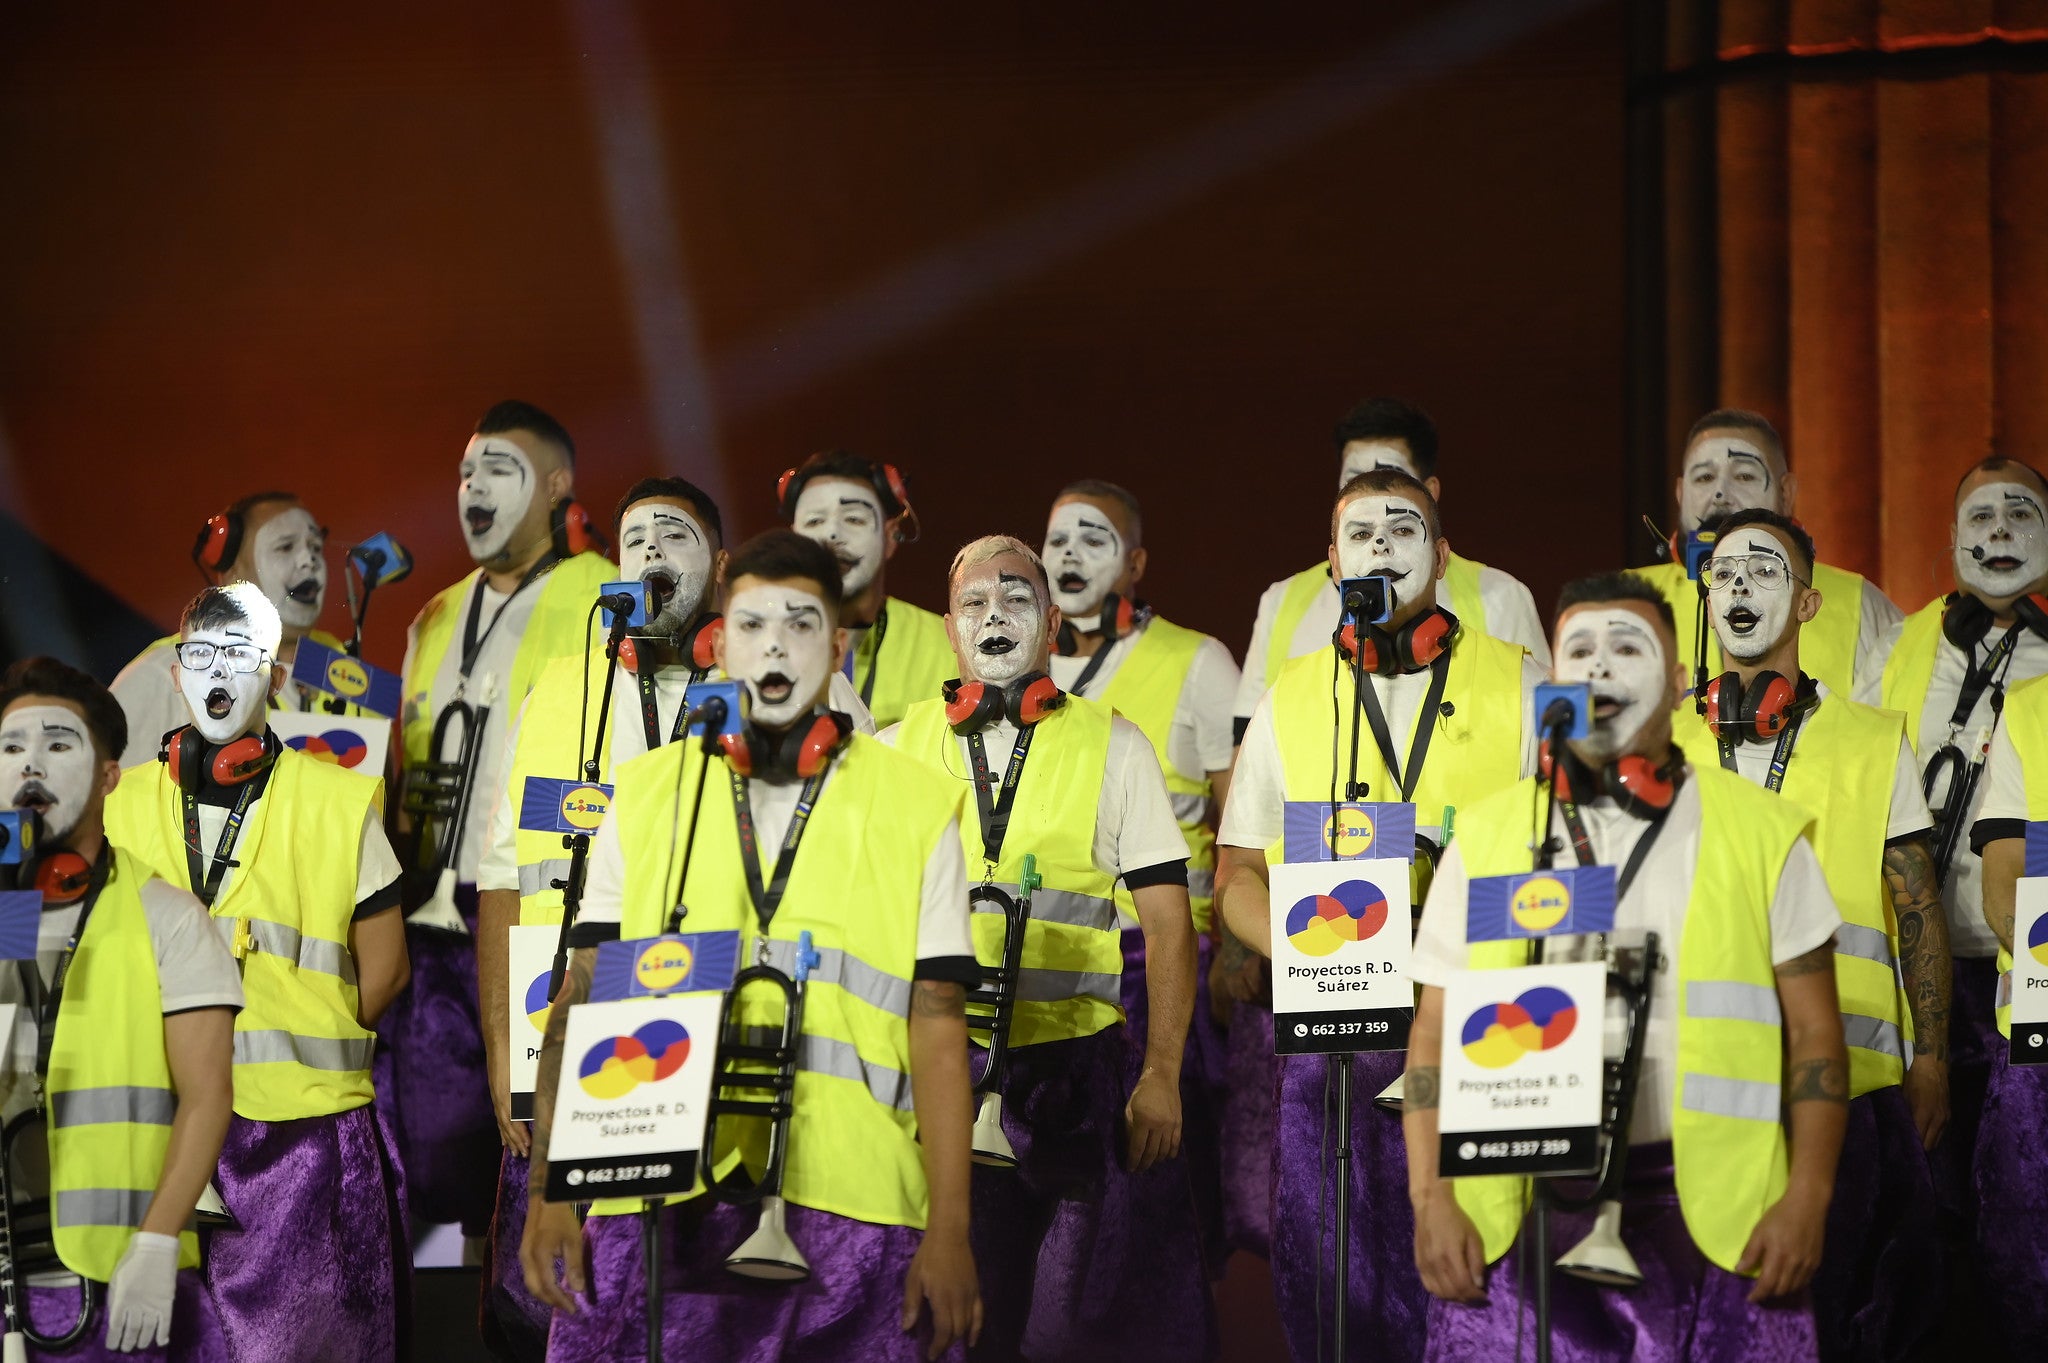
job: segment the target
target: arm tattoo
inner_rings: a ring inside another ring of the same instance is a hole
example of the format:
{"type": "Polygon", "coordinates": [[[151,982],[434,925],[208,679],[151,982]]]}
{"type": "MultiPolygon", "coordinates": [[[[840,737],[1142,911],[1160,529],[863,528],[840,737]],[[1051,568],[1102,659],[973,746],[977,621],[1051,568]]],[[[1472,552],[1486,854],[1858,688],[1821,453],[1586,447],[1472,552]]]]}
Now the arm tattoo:
{"type": "Polygon", "coordinates": [[[963,1016],[966,989],[958,983],[929,980],[916,981],[913,992],[912,1009],[913,1016],[943,1018],[963,1016]]]}
{"type": "Polygon", "coordinates": [[[1404,1110],[1436,1110],[1439,1106],[1440,1082],[1440,1067],[1410,1067],[1403,1082],[1402,1101],[1404,1110]]]}
{"type": "Polygon", "coordinates": [[[1831,939],[1801,955],[1774,967],[1774,973],[1780,979],[1797,977],[1833,969],[1834,947],[1831,939]]]}
{"type": "Polygon", "coordinates": [[[584,948],[572,951],[561,992],[550,1011],[539,1058],[534,1097],[534,1118],[531,1124],[529,1196],[537,1200],[544,1197],[547,1179],[548,1157],[555,1094],[559,1081],[569,1008],[589,1000],[596,950],[584,948]]]}
{"type": "Polygon", "coordinates": [[[1885,848],[1884,875],[1897,928],[1900,964],[1910,1013],[1915,1027],[1915,1054],[1939,1060],[1947,1059],[1951,993],[1951,968],[1948,929],[1931,858],[1924,840],[1917,839],[1885,848]]]}
{"type": "Polygon", "coordinates": [[[1227,972],[1241,971],[1254,954],[1225,927],[1219,935],[1219,951],[1222,967],[1227,972]]]}
{"type": "Polygon", "coordinates": [[[1823,1101],[1846,1105],[1849,1100],[1847,1070],[1845,1064],[1830,1057],[1795,1062],[1791,1068],[1791,1080],[1787,1092],[1787,1105],[1804,1101],[1823,1101]]]}

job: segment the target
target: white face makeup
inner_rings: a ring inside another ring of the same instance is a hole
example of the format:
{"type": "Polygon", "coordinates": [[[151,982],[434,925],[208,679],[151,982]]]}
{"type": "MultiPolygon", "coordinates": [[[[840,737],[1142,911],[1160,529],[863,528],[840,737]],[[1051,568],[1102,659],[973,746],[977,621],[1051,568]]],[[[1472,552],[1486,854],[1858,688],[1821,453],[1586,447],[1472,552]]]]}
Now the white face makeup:
{"type": "Polygon", "coordinates": [[[950,616],[963,657],[963,678],[1001,685],[1042,666],[1040,659],[1046,645],[1046,609],[1035,576],[1026,575],[1024,561],[1013,554],[998,557],[964,571],[953,587],[950,616]]]}
{"type": "Polygon", "coordinates": [[[1760,527],[1745,526],[1713,544],[1714,553],[1703,570],[1710,584],[1709,601],[1713,627],[1722,647],[1733,658],[1746,663],[1760,658],[1783,641],[1799,587],[1793,557],[1777,537],[1760,527]]]}
{"type": "Polygon", "coordinates": [[[1367,440],[1353,440],[1346,444],[1343,454],[1338,488],[1345,487],[1355,476],[1377,469],[1396,469],[1420,480],[1421,476],[1405,441],[1367,440]]]}
{"type": "Polygon", "coordinates": [[[803,486],[794,507],[793,528],[799,533],[832,549],[842,575],[842,597],[849,600],[861,594],[874,580],[883,562],[886,523],[881,504],[874,488],[842,478],[814,477],[803,486]]]}
{"type": "Polygon", "coordinates": [[[1954,572],[1959,584],[1987,599],[2018,597],[2048,570],[2048,524],[2039,492],[2029,485],[2009,481],[1983,484],[1966,493],[1958,508],[1955,530],[1954,572]]]}
{"type": "Polygon", "coordinates": [[[90,797],[98,764],[84,720],[69,708],[54,704],[21,704],[10,710],[0,722],[0,776],[4,776],[9,808],[36,810],[41,816],[43,837],[56,842],[69,834],[83,816],[90,797]]]}
{"type": "Polygon", "coordinates": [[[215,650],[207,665],[197,670],[185,666],[181,656],[175,664],[179,687],[199,732],[209,743],[222,744],[261,727],[272,680],[271,654],[248,621],[237,621],[223,627],[196,629],[184,634],[180,642],[213,644],[215,650]],[[263,661],[251,672],[237,672],[227,651],[231,647],[258,650],[263,661]]]}
{"type": "Polygon", "coordinates": [[[1337,547],[1340,566],[1345,578],[1384,575],[1393,579],[1397,603],[1407,603],[1433,594],[1435,551],[1425,511],[1408,497],[1367,492],[1346,503],[1339,514],[1337,547]]]}
{"type": "Polygon", "coordinates": [[[1592,694],[1594,710],[1589,738],[1577,745],[1586,758],[1603,763],[1628,750],[1652,715],[1665,704],[1670,672],[1657,631],[1643,616],[1625,608],[1588,607],[1572,611],[1560,625],[1553,671],[1558,682],[1587,682],[1592,694]]]}
{"type": "Polygon", "coordinates": [[[1126,545],[1106,512],[1087,502],[1066,500],[1054,508],[1048,526],[1042,557],[1057,601],[1065,615],[1083,629],[1099,614],[1105,597],[1112,589],[1125,567],[1126,545]]]}
{"type": "Polygon", "coordinates": [[[725,670],[729,677],[744,684],[749,692],[751,722],[770,730],[785,728],[822,700],[834,662],[834,636],[826,603],[802,585],[745,580],[743,588],[732,595],[725,613],[725,670]]]}
{"type": "Polygon", "coordinates": [[[513,441],[501,435],[474,436],[466,448],[459,468],[458,507],[464,539],[473,561],[483,566],[505,554],[536,493],[536,474],[530,459],[513,441]]]}
{"type": "Polygon", "coordinates": [[[253,534],[252,555],[255,581],[276,608],[284,626],[298,633],[310,628],[321,614],[328,571],[324,556],[326,532],[303,507],[290,506],[263,522],[253,534]]]}
{"type": "Polygon", "coordinates": [[[1744,436],[1732,435],[1707,435],[1688,451],[1682,473],[1680,508],[1684,531],[1696,531],[1707,517],[1745,509],[1759,508],[1782,511],[1783,484],[1762,447],[1744,436]]]}
{"type": "Polygon", "coordinates": [[[661,610],[648,626],[649,634],[674,634],[697,614],[710,578],[712,557],[709,541],[695,515],[673,502],[646,500],[629,507],[621,523],[619,560],[622,576],[652,583],[659,581],[666,598],[661,610]]]}

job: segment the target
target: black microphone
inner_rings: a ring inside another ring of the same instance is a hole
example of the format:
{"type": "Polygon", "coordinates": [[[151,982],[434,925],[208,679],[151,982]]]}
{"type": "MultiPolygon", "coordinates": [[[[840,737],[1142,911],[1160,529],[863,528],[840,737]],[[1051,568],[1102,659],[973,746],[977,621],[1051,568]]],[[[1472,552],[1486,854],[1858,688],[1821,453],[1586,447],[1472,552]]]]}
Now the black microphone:
{"type": "Polygon", "coordinates": [[[682,728],[687,729],[702,723],[710,730],[721,729],[726,721],[729,709],[726,699],[722,696],[714,695],[688,711],[682,728]]]}
{"type": "Polygon", "coordinates": [[[1540,729],[1546,731],[1568,728],[1575,723],[1577,716],[1577,705],[1569,696],[1558,696],[1546,707],[1539,725],[1540,729]]]}
{"type": "Polygon", "coordinates": [[[1980,546],[1970,546],[1969,552],[1974,559],[1981,562],[1987,557],[1986,551],[1980,546]]]}
{"type": "Polygon", "coordinates": [[[598,598],[599,607],[616,618],[622,620],[631,615],[637,609],[638,601],[631,592],[620,592],[611,595],[600,594],[598,598]]]}

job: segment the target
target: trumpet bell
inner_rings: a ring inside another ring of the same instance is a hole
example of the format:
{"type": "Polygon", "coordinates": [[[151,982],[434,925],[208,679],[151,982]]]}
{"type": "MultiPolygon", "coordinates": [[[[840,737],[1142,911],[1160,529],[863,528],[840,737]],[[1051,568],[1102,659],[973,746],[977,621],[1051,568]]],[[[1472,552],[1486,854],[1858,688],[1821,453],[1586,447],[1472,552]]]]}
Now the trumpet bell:
{"type": "Polygon", "coordinates": [[[434,891],[425,902],[406,916],[408,922],[426,929],[444,932],[458,936],[467,936],[469,931],[455,903],[456,871],[453,867],[440,871],[434,891]]]}
{"type": "Polygon", "coordinates": [[[1002,1100],[1000,1094],[992,1092],[984,1095],[973,1129],[972,1154],[973,1162],[994,1167],[1015,1168],[1020,1163],[1001,1125],[1002,1100]]]}
{"type": "Polygon", "coordinates": [[[25,1336],[18,1332],[4,1335],[4,1345],[0,1345],[0,1359],[7,1363],[28,1363],[28,1359],[25,1336]]]}
{"type": "Polygon", "coordinates": [[[1623,1243],[1620,1229],[1622,1205],[1619,1201],[1607,1201],[1600,1204],[1593,1229],[1580,1243],[1556,1261],[1558,1268],[1579,1278],[1603,1286],[1631,1288],[1641,1285],[1643,1277],[1635,1260],[1623,1243]]]}
{"type": "Polygon", "coordinates": [[[793,1282],[807,1280],[811,1274],[810,1264],[786,1231],[784,1200],[777,1196],[762,1198],[760,1220],[757,1228],[725,1261],[726,1268],[735,1275],[764,1281],[793,1282]]]}
{"type": "Polygon", "coordinates": [[[1390,1112],[1401,1113],[1404,1109],[1404,1076],[1399,1076],[1386,1087],[1372,1100],[1379,1107],[1390,1112]]]}

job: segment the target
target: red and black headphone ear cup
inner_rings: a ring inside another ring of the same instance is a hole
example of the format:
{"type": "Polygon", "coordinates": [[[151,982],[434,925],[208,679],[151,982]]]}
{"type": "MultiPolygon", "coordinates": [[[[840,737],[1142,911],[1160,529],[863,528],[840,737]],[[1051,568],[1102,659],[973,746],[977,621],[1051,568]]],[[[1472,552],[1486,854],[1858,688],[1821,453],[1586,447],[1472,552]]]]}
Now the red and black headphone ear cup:
{"type": "Polygon", "coordinates": [[[791,516],[791,509],[789,503],[789,494],[790,486],[799,469],[794,466],[785,470],[779,477],[776,484],[776,500],[779,513],[786,522],[791,516]]]}
{"type": "Polygon", "coordinates": [[[921,525],[909,494],[906,481],[900,471],[892,464],[884,463],[877,466],[882,484],[901,509],[893,519],[897,523],[896,536],[899,543],[914,541],[919,537],[921,525]]]}
{"type": "Polygon", "coordinates": [[[1040,674],[1025,680],[1016,690],[1010,718],[1022,728],[1036,724],[1064,705],[1067,696],[1048,675],[1040,674]]]}
{"type": "Polygon", "coordinates": [[[92,865],[76,852],[60,850],[40,860],[35,869],[34,886],[46,905],[60,905],[72,903],[83,897],[89,888],[92,877],[92,865]]]}
{"type": "Polygon", "coordinates": [[[800,779],[809,780],[825,769],[832,756],[844,743],[852,730],[850,720],[837,712],[827,710],[817,715],[800,738],[794,756],[795,773],[800,779]]]}
{"type": "Polygon", "coordinates": [[[1379,672],[1379,651],[1375,642],[1369,636],[1361,646],[1360,639],[1360,628],[1356,623],[1348,622],[1341,627],[1339,634],[1339,646],[1344,653],[1356,659],[1366,671],[1379,672]]]}
{"type": "Polygon", "coordinates": [[[969,681],[952,680],[947,682],[942,692],[948,724],[958,733],[965,734],[981,730],[1002,716],[1005,706],[1001,691],[979,680],[969,681]]]}
{"type": "Polygon", "coordinates": [[[172,779],[183,789],[190,791],[197,789],[200,778],[200,766],[204,741],[193,726],[188,725],[166,733],[160,745],[159,760],[164,762],[172,779]]]}
{"type": "Polygon", "coordinates": [[[1553,753],[1549,738],[1539,742],[1538,771],[1541,779],[1550,783],[1557,798],[1568,801],[1574,799],[1569,776],[1569,763],[1558,759],[1553,753]]]}
{"type": "Polygon", "coordinates": [[[1740,688],[1740,678],[1731,673],[1725,673],[1708,681],[1704,694],[1706,720],[1710,731],[1717,737],[1736,737],[1739,705],[1737,698],[1740,688]]]}
{"type": "Polygon", "coordinates": [[[1641,815],[1653,815],[1668,810],[1676,797],[1677,785],[1670,770],[1641,755],[1631,754],[1621,758],[1608,768],[1605,784],[1618,803],[1641,815]]]}
{"type": "Polygon", "coordinates": [[[241,516],[224,510],[208,518],[202,526],[195,540],[191,555],[195,565],[210,574],[223,573],[238,558],[243,532],[241,516]]]}
{"type": "Polygon", "coordinates": [[[707,671],[716,665],[717,644],[723,627],[723,616],[716,614],[706,614],[693,628],[687,641],[687,653],[692,667],[699,671],[707,671]]]}
{"type": "Polygon", "coordinates": [[[616,656],[619,667],[628,674],[637,676],[639,663],[636,643],[631,635],[627,635],[619,640],[616,656]]]}
{"type": "Polygon", "coordinates": [[[1441,610],[1433,609],[1418,617],[1404,628],[1402,641],[1409,666],[1420,667],[1429,665],[1446,650],[1456,627],[1455,619],[1441,610]]]}
{"type": "Polygon", "coordinates": [[[1767,671],[1760,674],[1745,690],[1743,700],[1744,720],[1759,738],[1775,738],[1790,724],[1799,698],[1796,684],[1778,673],[1767,671]]]}
{"type": "Polygon", "coordinates": [[[609,548],[608,542],[579,502],[570,497],[557,504],[551,513],[554,546],[558,553],[566,557],[588,552],[606,553],[609,548]]]}
{"type": "Polygon", "coordinates": [[[269,767],[275,755],[267,729],[263,735],[247,735],[215,749],[208,767],[213,783],[224,786],[238,784],[254,777],[269,767]]]}
{"type": "Polygon", "coordinates": [[[744,777],[753,776],[755,767],[753,746],[750,740],[751,730],[743,726],[738,732],[721,732],[717,737],[717,742],[733,771],[744,777]]]}

